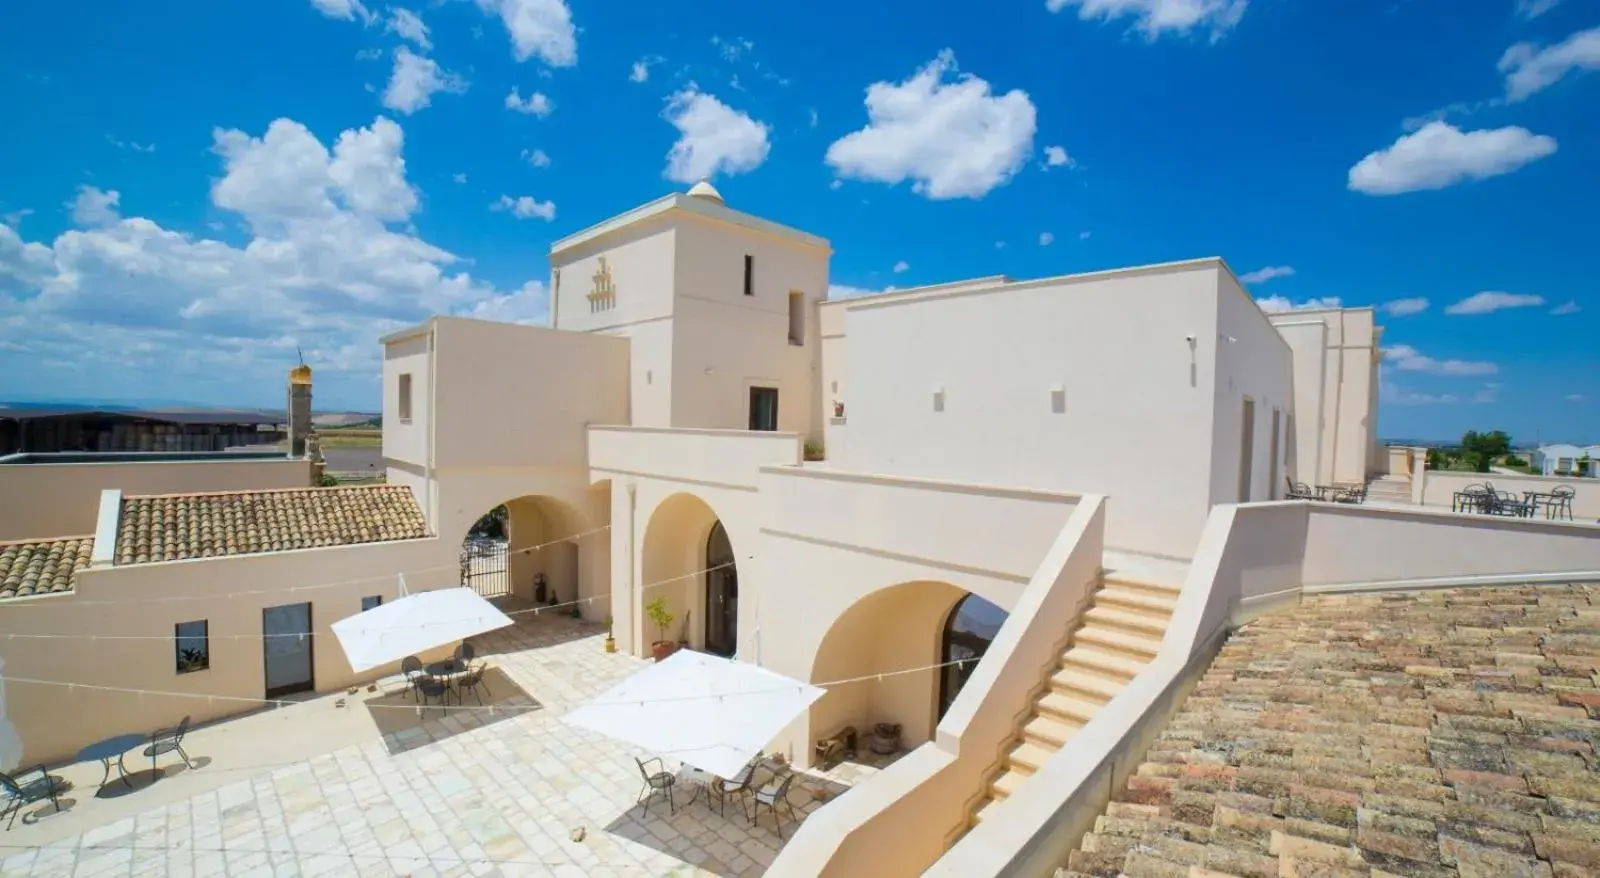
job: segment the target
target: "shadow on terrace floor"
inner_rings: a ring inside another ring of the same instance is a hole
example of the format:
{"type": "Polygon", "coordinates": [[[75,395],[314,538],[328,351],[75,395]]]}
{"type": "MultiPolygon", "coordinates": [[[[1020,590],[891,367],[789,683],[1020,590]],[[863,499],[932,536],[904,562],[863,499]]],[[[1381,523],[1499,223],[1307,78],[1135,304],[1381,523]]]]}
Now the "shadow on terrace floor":
{"type": "Polygon", "coordinates": [[[604,634],[608,631],[606,624],[573,617],[570,606],[550,608],[512,595],[505,595],[488,599],[496,608],[509,615],[515,625],[469,639],[476,648],[480,657],[504,653],[519,653],[527,650],[558,645],[572,641],[604,634]]]}
{"type": "Polygon", "coordinates": [[[407,687],[391,685],[380,694],[362,700],[389,753],[396,755],[456,735],[543,709],[543,705],[519,686],[500,668],[491,663],[484,675],[475,697],[474,690],[460,691],[460,702],[453,693],[443,707],[437,701],[422,705],[407,687]]]}
{"type": "MultiPolygon", "coordinates": [[[[673,792],[674,806],[656,796],[645,810],[635,805],[604,827],[607,832],[668,854],[704,871],[721,876],[761,875],[810,814],[896,760],[901,754],[886,757],[863,753],[861,760],[845,760],[824,773],[800,769],[787,794],[788,807],[779,806],[776,822],[772,811],[762,805],[757,824],[750,821],[755,791],[774,779],[772,768],[758,768],[754,782],[748,795],[730,797],[724,806],[680,775],[673,792]]],[[[638,784],[643,792],[642,776],[638,784]]]]}

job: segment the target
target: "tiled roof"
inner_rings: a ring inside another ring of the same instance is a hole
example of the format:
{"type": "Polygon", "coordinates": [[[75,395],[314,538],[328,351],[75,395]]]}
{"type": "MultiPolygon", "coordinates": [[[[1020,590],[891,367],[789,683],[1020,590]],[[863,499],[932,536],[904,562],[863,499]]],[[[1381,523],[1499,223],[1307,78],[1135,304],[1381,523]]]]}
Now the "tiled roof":
{"type": "Polygon", "coordinates": [[[1409,876],[1569,876],[1598,874],[1600,860],[1600,586],[1523,587],[1309,598],[1293,611],[1262,617],[1236,632],[1069,861],[1068,875],[1409,876]]]}
{"type": "Polygon", "coordinates": [[[122,565],[420,538],[428,534],[423,514],[408,487],[397,485],[291,489],[285,490],[127,497],[123,500],[114,563],[122,565]]]}
{"type": "Polygon", "coordinates": [[[0,543],[0,599],[70,591],[73,587],[76,571],[89,566],[94,537],[67,537],[53,539],[0,543]]]}

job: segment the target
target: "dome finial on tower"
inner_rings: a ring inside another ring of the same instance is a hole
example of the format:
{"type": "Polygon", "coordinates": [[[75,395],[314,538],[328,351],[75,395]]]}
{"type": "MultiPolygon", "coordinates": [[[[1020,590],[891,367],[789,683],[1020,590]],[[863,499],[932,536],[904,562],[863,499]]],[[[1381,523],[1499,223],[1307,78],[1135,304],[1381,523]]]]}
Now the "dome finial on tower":
{"type": "Polygon", "coordinates": [[[692,186],[688,192],[688,196],[721,204],[725,203],[719,192],[706,180],[702,180],[692,186]]]}

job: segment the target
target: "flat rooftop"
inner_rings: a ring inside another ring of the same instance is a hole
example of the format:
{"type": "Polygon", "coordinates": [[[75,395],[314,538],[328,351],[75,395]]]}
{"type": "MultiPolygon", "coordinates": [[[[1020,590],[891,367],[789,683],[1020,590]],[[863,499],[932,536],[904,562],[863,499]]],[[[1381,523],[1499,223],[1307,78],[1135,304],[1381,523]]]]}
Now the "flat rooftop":
{"type": "Polygon", "coordinates": [[[235,462],[243,460],[278,460],[289,459],[284,450],[250,450],[145,452],[25,452],[0,456],[0,465],[146,463],[196,462],[215,461],[235,462]]]}
{"type": "Polygon", "coordinates": [[[1297,609],[1258,618],[1233,635],[1068,863],[1071,876],[1228,874],[1242,876],[1571,876],[1597,874],[1600,856],[1600,585],[1552,585],[1307,598],[1297,609]]]}

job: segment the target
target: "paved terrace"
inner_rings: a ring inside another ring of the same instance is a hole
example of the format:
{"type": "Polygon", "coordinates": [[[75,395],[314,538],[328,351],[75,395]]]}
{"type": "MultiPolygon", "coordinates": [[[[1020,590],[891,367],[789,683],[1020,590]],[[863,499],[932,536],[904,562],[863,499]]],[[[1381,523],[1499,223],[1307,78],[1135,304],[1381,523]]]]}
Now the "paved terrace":
{"type": "MultiPolygon", "coordinates": [[[[674,817],[658,801],[645,816],[633,805],[641,784],[633,757],[653,755],[564,724],[558,716],[642,667],[640,660],[604,652],[602,629],[564,618],[518,614],[516,626],[473,641],[493,669],[487,678],[496,712],[395,709],[375,705],[409,705],[409,695],[362,691],[352,696],[325,696],[200,728],[184,742],[197,767],[187,770],[175,756],[163,758],[159,775],[132,753],[133,790],[113,783],[98,792],[99,764],[54,769],[73,783],[66,812],[53,814],[48,805],[28,807],[11,832],[0,831],[0,875],[80,876],[547,875],[596,876],[761,874],[783,845],[765,809],[757,829],[730,807],[724,819],[680,790],[674,817]]],[[[826,775],[802,774],[788,796],[801,818],[876,768],[846,762],[826,775]]],[[[786,819],[782,836],[791,838],[796,827],[786,819]]]]}
{"type": "Polygon", "coordinates": [[[1600,586],[1547,586],[1308,598],[1297,609],[1259,619],[1233,635],[1128,783],[1069,860],[1070,875],[1106,876],[1457,876],[1468,878],[1600,875],[1600,690],[1600,586]]]}

